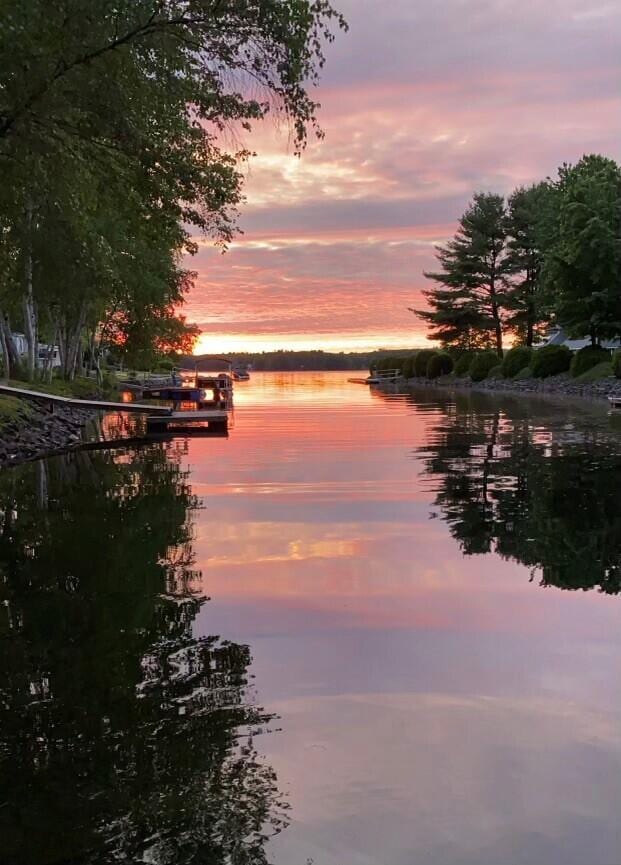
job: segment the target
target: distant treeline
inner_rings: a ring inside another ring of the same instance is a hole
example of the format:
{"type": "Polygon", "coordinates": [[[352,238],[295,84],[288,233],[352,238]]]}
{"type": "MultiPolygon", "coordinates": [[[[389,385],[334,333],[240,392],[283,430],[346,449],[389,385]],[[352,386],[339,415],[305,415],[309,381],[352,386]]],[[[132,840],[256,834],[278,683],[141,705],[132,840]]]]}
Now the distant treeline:
{"type": "MultiPolygon", "coordinates": [[[[272,352],[254,353],[232,353],[225,356],[237,366],[251,366],[254,371],[295,371],[310,370],[319,371],[358,370],[367,369],[382,358],[402,356],[404,350],[381,350],[363,353],[351,352],[332,353],[319,350],[307,351],[292,351],[281,350],[272,352]]],[[[204,367],[209,366],[214,368],[223,367],[223,356],[206,354],[198,356],[187,356],[182,363],[190,367],[197,362],[204,367]]]]}

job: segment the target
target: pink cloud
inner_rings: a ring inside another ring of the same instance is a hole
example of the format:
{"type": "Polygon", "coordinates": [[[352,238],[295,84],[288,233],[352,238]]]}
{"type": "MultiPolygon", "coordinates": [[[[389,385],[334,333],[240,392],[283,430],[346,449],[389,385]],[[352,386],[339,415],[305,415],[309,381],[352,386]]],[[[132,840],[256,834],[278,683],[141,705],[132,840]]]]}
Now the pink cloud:
{"type": "Polygon", "coordinates": [[[341,333],[343,347],[418,344],[424,339],[423,328],[405,309],[421,303],[423,271],[433,265],[433,245],[449,237],[472,192],[481,188],[506,192],[554,173],[558,165],[592,151],[621,156],[618,80],[621,9],[606,3],[587,16],[579,2],[511,3],[477,0],[466,7],[458,0],[431,7],[398,0],[383,5],[381,14],[371,0],[348,0],[342,4],[352,29],[332,46],[320,96],[326,140],[311,143],[300,161],[292,155],[287,130],[266,122],[246,142],[259,153],[249,166],[241,226],[245,233],[223,258],[204,246],[192,264],[200,274],[187,311],[224,349],[226,338],[240,348],[247,334],[255,344],[288,346],[292,342],[335,346],[341,333]]]}

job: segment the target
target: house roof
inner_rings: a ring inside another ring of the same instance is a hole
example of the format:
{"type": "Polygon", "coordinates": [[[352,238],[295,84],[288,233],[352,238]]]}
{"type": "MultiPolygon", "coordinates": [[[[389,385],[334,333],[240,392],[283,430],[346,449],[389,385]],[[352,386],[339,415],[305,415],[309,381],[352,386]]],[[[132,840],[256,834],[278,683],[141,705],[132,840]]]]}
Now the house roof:
{"type": "MultiPolygon", "coordinates": [[[[564,345],[573,351],[577,351],[592,344],[590,338],[570,338],[561,327],[551,334],[549,338],[541,344],[541,347],[549,345],[564,345]]],[[[621,348],[621,340],[615,339],[601,342],[601,346],[608,349],[614,349],[621,348]]]]}

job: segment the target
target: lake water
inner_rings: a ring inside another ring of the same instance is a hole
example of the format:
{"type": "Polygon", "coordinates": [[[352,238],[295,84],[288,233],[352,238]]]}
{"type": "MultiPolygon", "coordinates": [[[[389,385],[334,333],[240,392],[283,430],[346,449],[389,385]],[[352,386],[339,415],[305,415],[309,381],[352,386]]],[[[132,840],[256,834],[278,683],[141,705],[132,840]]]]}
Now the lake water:
{"type": "Polygon", "coordinates": [[[0,862],[4,865],[131,863],[202,865],[615,865],[621,861],[621,419],[596,406],[426,389],[408,396],[383,396],[336,373],[257,374],[237,386],[234,424],[228,439],[178,440],[141,449],[76,453],[0,473],[0,862]]]}

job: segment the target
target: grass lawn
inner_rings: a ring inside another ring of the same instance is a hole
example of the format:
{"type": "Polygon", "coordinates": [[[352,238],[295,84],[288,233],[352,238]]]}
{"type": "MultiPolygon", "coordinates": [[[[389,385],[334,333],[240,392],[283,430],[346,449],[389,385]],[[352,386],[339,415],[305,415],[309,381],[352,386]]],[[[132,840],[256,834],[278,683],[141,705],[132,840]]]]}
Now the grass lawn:
{"type": "Polygon", "coordinates": [[[26,422],[32,414],[32,407],[27,401],[11,396],[6,396],[2,395],[0,398],[0,433],[7,425],[26,422]]]}
{"type": "MultiPolygon", "coordinates": [[[[13,387],[33,390],[60,396],[81,398],[96,397],[101,395],[100,389],[95,379],[82,377],[76,377],[73,381],[69,381],[61,379],[54,379],[50,382],[40,382],[42,381],[29,382],[18,380],[11,380],[7,383],[13,387]]],[[[110,389],[104,389],[106,393],[111,393],[110,389]]]]}

